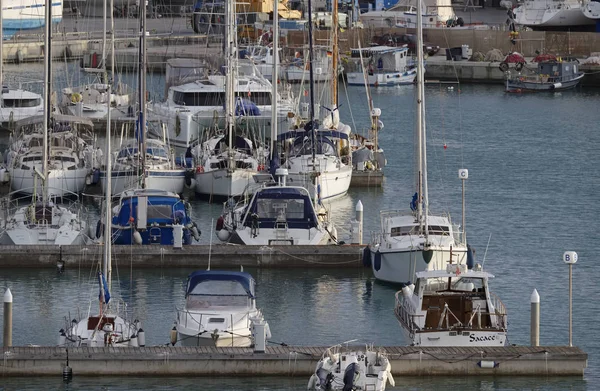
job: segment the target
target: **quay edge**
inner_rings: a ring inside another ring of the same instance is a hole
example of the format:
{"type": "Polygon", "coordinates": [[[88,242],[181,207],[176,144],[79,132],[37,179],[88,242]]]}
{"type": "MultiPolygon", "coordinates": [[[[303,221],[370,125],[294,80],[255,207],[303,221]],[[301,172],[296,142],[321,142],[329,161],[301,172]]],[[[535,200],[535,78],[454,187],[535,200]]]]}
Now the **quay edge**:
{"type": "MultiPolygon", "coordinates": [[[[314,371],[317,362],[327,347],[269,346],[264,353],[256,353],[249,348],[180,347],[157,346],[136,348],[68,348],[68,360],[74,376],[97,376],[101,375],[132,376],[148,375],[155,376],[292,376],[309,378],[314,371]]],[[[506,347],[463,347],[459,348],[383,347],[391,361],[392,373],[398,382],[401,376],[583,376],[587,363],[588,355],[578,347],[542,347],[510,346],[506,347]],[[494,368],[481,368],[480,361],[493,362],[494,368]]],[[[4,349],[3,360],[0,365],[3,376],[13,377],[26,376],[60,376],[67,361],[67,349],[56,347],[12,347],[4,349]]],[[[359,345],[351,349],[361,350],[359,345]]]]}
{"type": "MultiPolygon", "coordinates": [[[[178,250],[168,246],[158,246],[154,245],[142,246],[118,245],[112,246],[113,256],[137,268],[165,267],[207,268],[210,253],[211,267],[234,268],[244,267],[279,268],[309,267],[314,268],[362,268],[362,253],[365,246],[359,245],[346,245],[298,246],[294,245],[272,246],[242,246],[218,244],[220,245],[190,245],[178,250]]],[[[66,269],[73,267],[87,267],[97,264],[102,257],[103,245],[74,246],[33,245],[29,246],[0,246],[0,268],[55,268],[59,263],[66,269]]]]}

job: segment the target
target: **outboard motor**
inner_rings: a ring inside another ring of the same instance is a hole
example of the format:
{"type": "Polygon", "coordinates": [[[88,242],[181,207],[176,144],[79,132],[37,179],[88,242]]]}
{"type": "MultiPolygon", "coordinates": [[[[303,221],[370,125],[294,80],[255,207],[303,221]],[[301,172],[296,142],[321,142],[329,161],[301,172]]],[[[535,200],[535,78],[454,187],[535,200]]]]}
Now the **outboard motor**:
{"type": "Polygon", "coordinates": [[[350,363],[346,368],[344,374],[343,380],[344,384],[343,391],[352,391],[354,386],[354,381],[355,375],[358,371],[357,370],[357,363],[350,363]]]}

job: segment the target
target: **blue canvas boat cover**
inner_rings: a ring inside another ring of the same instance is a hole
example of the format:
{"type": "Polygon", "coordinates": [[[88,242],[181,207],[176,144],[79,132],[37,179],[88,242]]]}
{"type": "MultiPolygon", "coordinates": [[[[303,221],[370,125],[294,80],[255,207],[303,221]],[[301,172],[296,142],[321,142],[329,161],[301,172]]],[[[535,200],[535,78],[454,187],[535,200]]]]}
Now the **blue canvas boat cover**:
{"type": "Polygon", "coordinates": [[[189,275],[186,292],[186,296],[191,293],[198,284],[207,281],[235,281],[241,284],[249,297],[254,298],[255,290],[255,282],[253,278],[250,274],[245,272],[225,271],[207,271],[196,271],[189,275]]]}

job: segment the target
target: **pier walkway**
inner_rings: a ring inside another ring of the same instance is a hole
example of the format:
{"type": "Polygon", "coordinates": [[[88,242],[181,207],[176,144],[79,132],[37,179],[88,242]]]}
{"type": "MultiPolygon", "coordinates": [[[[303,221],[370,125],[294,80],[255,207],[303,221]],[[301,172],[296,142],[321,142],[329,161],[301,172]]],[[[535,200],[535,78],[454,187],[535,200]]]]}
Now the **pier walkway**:
{"type": "MultiPolygon", "coordinates": [[[[224,376],[228,375],[245,376],[302,376],[308,379],[315,369],[317,362],[327,347],[269,346],[264,353],[257,353],[250,348],[181,347],[158,346],[134,348],[74,348],[68,349],[56,347],[18,347],[4,348],[3,359],[0,363],[2,376],[60,376],[67,361],[73,372],[73,376],[94,375],[110,375],[123,376],[127,375],[178,376],[186,375],[201,376],[224,376]]],[[[511,347],[467,348],[382,347],[391,360],[392,372],[398,382],[398,376],[582,376],[587,365],[587,354],[577,347],[540,347],[512,346],[511,347]]]]}

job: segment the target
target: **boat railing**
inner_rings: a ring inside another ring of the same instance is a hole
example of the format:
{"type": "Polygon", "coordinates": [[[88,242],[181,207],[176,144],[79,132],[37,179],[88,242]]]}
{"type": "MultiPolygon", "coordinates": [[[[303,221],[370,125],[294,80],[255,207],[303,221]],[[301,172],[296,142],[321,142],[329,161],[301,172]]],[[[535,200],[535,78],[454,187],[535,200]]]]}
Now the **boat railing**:
{"type": "Polygon", "coordinates": [[[395,305],[394,312],[398,321],[400,322],[402,326],[406,328],[410,333],[413,333],[421,328],[418,325],[414,320],[415,317],[421,317],[421,315],[415,315],[408,312],[405,307],[404,303],[407,301],[403,294],[402,290],[395,293],[395,305]]]}
{"type": "Polygon", "coordinates": [[[489,294],[489,299],[494,309],[494,313],[490,313],[490,315],[495,315],[497,320],[496,324],[499,328],[506,329],[507,327],[507,312],[506,308],[504,304],[498,296],[492,293],[489,294]]]}

